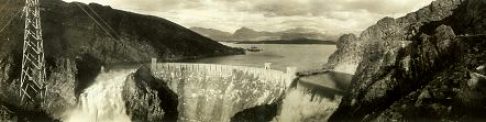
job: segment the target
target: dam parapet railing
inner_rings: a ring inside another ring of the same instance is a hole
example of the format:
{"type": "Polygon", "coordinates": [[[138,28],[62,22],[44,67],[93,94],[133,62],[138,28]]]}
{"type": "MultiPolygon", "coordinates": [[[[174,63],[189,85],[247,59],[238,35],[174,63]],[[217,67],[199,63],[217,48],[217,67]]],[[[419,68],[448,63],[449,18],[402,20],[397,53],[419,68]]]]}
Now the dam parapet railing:
{"type": "Polygon", "coordinates": [[[262,67],[240,66],[234,65],[210,64],[191,63],[152,63],[151,66],[153,73],[157,78],[165,74],[165,76],[172,74],[173,76],[177,71],[186,70],[193,71],[191,72],[196,73],[207,75],[209,77],[229,77],[234,76],[236,72],[242,72],[246,74],[250,74],[262,80],[267,81],[276,81],[280,84],[285,84],[286,88],[290,86],[290,85],[297,76],[297,69],[294,67],[287,67],[287,71],[285,72],[279,70],[271,69],[269,63],[265,63],[262,67]]]}

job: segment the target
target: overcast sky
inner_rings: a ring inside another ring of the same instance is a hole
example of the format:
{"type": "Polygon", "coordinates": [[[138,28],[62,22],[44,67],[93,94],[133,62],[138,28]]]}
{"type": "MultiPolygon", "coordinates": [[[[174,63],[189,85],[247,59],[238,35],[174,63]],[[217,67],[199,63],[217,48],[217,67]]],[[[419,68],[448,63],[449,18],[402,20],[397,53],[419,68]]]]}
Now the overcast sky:
{"type": "Polygon", "coordinates": [[[113,8],[145,14],[159,16],[187,27],[201,27],[218,29],[223,31],[232,32],[243,26],[262,31],[280,31],[288,29],[300,27],[318,30],[323,33],[335,34],[348,33],[357,33],[363,30],[385,16],[395,17],[399,17],[428,5],[432,0],[63,0],[66,1],[78,1],[86,3],[94,2],[99,4],[112,6],[113,8]]]}

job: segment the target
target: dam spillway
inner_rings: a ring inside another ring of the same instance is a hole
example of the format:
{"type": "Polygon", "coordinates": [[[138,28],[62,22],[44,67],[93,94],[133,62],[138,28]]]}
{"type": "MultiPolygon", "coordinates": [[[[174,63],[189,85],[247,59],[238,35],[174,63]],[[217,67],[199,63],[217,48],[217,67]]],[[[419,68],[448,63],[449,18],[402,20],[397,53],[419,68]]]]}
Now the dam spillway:
{"type": "Polygon", "coordinates": [[[178,121],[230,121],[231,117],[243,110],[261,105],[265,105],[274,103],[281,99],[285,91],[290,85],[295,77],[295,68],[288,68],[287,72],[263,68],[240,66],[205,64],[171,63],[160,63],[156,64],[152,64],[152,71],[156,78],[161,79],[166,82],[171,90],[178,94],[179,103],[178,108],[179,114],[178,121]]]}
{"type": "Polygon", "coordinates": [[[150,68],[146,65],[139,68],[119,69],[113,69],[102,73],[96,78],[96,82],[85,90],[80,96],[78,105],[63,114],[63,120],[67,121],[74,120],[95,120],[118,121],[123,120],[130,121],[160,121],[164,120],[186,122],[206,122],[219,121],[223,122],[236,121],[267,121],[274,120],[283,122],[292,121],[316,121],[327,120],[328,116],[335,108],[339,102],[317,93],[305,86],[292,86],[296,83],[301,84],[295,76],[295,70],[291,68],[286,72],[264,68],[241,66],[237,66],[206,64],[168,63],[159,63],[150,68]],[[145,74],[157,80],[144,79],[145,74]],[[154,87],[159,83],[163,83],[165,87],[154,87]]]}

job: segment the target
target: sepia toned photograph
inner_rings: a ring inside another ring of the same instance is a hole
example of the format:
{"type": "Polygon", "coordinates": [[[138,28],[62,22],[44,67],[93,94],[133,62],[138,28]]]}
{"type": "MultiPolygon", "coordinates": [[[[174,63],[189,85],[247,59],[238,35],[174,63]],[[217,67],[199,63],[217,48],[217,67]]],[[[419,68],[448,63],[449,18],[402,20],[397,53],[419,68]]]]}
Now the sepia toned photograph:
{"type": "Polygon", "coordinates": [[[0,122],[477,122],[486,121],[486,0],[0,0],[0,122]]]}

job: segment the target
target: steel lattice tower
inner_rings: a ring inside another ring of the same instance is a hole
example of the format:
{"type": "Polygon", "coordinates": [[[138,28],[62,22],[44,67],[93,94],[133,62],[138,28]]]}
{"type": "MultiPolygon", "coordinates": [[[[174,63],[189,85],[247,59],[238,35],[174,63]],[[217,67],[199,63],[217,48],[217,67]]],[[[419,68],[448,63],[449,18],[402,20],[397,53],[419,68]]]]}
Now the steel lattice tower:
{"type": "Polygon", "coordinates": [[[25,103],[26,97],[28,101],[35,102],[42,99],[46,96],[46,92],[45,77],[46,79],[45,62],[43,44],[41,24],[40,7],[39,0],[26,0],[24,9],[25,21],[25,27],[23,47],[23,53],[22,66],[20,88],[20,94],[22,103],[25,103]]]}

